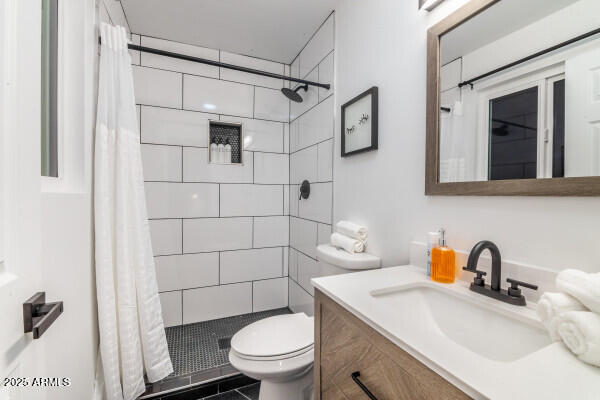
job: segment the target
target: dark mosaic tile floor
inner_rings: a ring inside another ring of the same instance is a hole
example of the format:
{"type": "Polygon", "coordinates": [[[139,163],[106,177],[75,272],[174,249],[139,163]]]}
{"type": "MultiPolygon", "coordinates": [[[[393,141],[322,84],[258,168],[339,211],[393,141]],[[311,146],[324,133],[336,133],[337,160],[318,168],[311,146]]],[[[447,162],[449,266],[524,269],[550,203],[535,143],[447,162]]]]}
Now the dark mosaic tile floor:
{"type": "Polygon", "coordinates": [[[250,324],[259,320],[273,316],[292,313],[287,307],[282,309],[272,310],[186,325],[166,328],[166,333],[169,350],[175,372],[169,378],[192,374],[222,366],[229,363],[228,355],[230,347],[230,339],[237,331],[250,324]]]}
{"type": "Polygon", "coordinates": [[[146,385],[146,391],[139,399],[166,400],[257,400],[260,387],[260,382],[241,374],[229,364],[228,355],[231,343],[231,337],[242,328],[256,321],[273,316],[292,313],[288,308],[266,311],[175,327],[166,328],[167,341],[174,369],[174,373],[161,381],[146,385]]]}

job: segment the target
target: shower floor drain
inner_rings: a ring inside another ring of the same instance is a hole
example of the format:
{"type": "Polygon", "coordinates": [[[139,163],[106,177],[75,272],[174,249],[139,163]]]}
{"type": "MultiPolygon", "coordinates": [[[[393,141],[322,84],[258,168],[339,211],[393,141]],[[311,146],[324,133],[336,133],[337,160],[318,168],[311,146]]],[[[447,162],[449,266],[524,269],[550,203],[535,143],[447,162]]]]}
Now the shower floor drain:
{"type": "Polygon", "coordinates": [[[224,338],[218,339],[218,346],[219,350],[223,350],[230,349],[231,347],[231,337],[227,337],[229,338],[224,338]]]}

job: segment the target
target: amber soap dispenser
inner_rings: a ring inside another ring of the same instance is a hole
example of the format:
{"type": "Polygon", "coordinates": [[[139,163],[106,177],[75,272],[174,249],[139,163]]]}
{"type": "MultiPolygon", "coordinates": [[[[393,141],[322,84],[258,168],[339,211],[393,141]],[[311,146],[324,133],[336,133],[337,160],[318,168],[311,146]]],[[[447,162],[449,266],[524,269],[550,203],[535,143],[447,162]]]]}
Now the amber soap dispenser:
{"type": "Polygon", "coordinates": [[[440,232],[440,239],[439,246],[432,250],[432,265],[431,276],[432,280],[442,283],[454,283],[456,274],[455,263],[455,251],[447,246],[446,241],[444,228],[440,232]]]}

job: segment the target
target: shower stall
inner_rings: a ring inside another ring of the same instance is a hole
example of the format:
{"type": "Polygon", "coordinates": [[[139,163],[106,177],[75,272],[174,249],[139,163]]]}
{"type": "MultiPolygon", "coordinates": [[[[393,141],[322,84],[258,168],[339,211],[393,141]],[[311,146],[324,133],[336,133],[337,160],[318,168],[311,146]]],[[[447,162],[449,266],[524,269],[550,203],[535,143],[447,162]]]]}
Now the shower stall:
{"type": "Polygon", "coordinates": [[[315,247],[328,240],[332,225],[334,108],[332,84],[334,80],[334,17],[331,13],[290,64],[250,57],[224,51],[133,33],[129,47],[132,63],[147,209],[162,313],[173,373],[161,381],[147,384],[142,399],[201,398],[232,390],[249,399],[257,398],[259,383],[242,375],[230,365],[228,357],[232,336],[243,327],[267,317],[295,312],[313,313],[313,295],[310,279],[318,274],[315,247]],[[214,156],[213,150],[229,144],[231,155],[224,161],[214,156]],[[311,196],[300,200],[300,182],[311,181],[311,196]]]}

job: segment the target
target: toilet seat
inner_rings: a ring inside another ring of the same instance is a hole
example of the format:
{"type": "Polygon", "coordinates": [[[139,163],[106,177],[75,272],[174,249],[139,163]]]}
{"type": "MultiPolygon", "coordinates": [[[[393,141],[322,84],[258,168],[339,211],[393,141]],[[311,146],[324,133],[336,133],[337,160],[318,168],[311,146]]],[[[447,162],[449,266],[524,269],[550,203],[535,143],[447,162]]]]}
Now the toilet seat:
{"type": "Polygon", "coordinates": [[[314,345],[314,318],[303,313],[278,316],[267,318],[247,326],[235,334],[231,341],[231,351],[242,359],[260,361],[271,361],[288,359],[299,356],[313,349],[314,345]]]}
{"type": "Polygon", "coordinates": [[[257,361],[277,361],[289,359],[295,357],[300,356],[314,349],[314,344],[309,346],[292,353],[272,356],[254,356],[238,353],[235,349],[231,349],[234,354],[242,359],[246,360],[257,361]]]}

